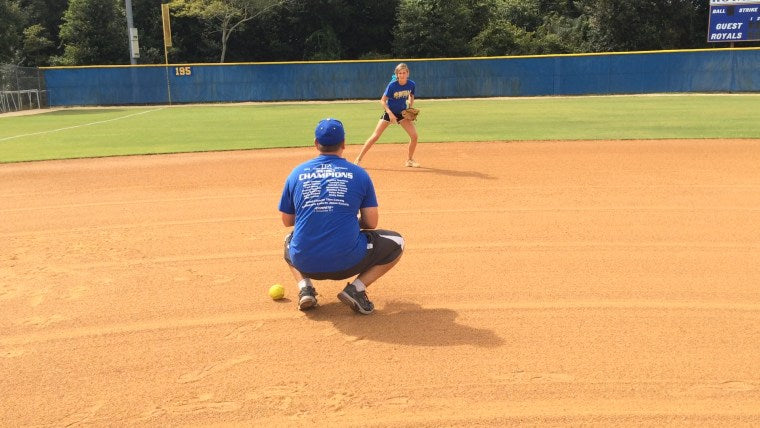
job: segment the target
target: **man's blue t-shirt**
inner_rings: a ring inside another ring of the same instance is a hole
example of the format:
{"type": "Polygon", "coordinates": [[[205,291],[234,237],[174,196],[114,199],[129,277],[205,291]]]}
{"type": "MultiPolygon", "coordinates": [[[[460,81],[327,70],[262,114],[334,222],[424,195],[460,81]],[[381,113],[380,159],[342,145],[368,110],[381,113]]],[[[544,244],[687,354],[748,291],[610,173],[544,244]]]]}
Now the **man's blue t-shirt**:
{"type": "Polygon", "coordinates": [[[392,112],[396,114],[400,114],[402,110],[407,109],[407,101],[410,95],[415,95],[415,82],[408,79],[406,85],[401,85],[396,79],[387,85],[384,95],[388,98],[387,103],[392,112]]]}
{"type": "Polygon", "coordinates": [[[280,211],[289,214],[295,214],[295,225],[290,244],[289,253],[292,263],[299,271],[309,273],[338,272],[352,267],[362,260],[367,250],[367,237],[360,232],[357,214],[361,208],[378,206],[373,184],[367,172],[362,168],[339,156],[323,154],[296,167],[287,178],[279,206],[280,211]]]}

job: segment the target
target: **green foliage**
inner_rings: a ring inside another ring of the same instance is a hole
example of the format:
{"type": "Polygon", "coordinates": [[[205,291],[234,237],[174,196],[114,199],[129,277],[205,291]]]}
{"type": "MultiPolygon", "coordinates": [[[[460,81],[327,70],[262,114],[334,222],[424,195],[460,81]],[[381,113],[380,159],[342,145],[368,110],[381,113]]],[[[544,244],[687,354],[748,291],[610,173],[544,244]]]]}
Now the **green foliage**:
{"type": "Polygon", "coordinates": [[[572,53],[589,52],[591,47],[588,41],[590,30],[587,16],[583,15],[575,17],[560,14],[556,12],[553,12],[544,18],[544,23],[535,31],[536,37],[540,40],[541,49],[535,53],[547,54],[558,53],[572,53]]]}
{"type": "Polygon", "coordinates": [[[457,57],[469,55],[468,42],[478,33],[473,21],[472,0],[402,0],[399,5],[396,26],[394,32],[394,52],[397,56],[406,58],[457,57]]]}
{"type": "Polygon", "coordinates": [[[584,15],[573,18],[558,12],[576,11],[567,5],[561,7],[555,4],[553,9],[547,5],[542,6],[538,0],[527,1],[523,0],[498,0],[491,4],[489,19],[480,32],[470,43],[471,54],[477,56],[521,55],[580,52],[586,46],[585,39],[587,34],[584,15]],[[553,10],[545,15],[543,7],[553,10]]]}
{"type": "MultiPolygon", "coordinates": [[[[729,43],[706,43],[709,1],[702,0],[383,0],[160,0],[131,0],[135,26],[139,30],[141,64],[164,63],[164,53],[160,4],[171,4],[173,46],[169,50],[169,61],[176,63],[241,62],[490,56],[724,47],[729,43]]],[[[0,62],[12,62],[22,65],[58,65],[125,64],[129,61],[123,0],[0,0],[0,62]]],[[[736,42],[737,47],[760,46],[760,42],[736,42]]]]}
{"type": "Polygon", "coordinates": [[[24,37],[22,52],[24,59],[23,63],[29,66],[35,66],[46,65],[50,55],[49,54],[50,49],[54,47],[54,43],[49,38],[46,28],[39,24],[35,24],[23,30],[23,39],[24,37]]]}
{"type": "Polygon", "coordinates": [[[64,48],[63,55],[53,60],[59,65],[126,64],[130,63],[127,37],[126,22],[123,12],[114,0],[69,0],[69,6],[64,15],[64,22],[61,27],[60,35],[64,48]]]}
{"type": "Polygon", "coordinates": [[[532,34],[504,19],[490,21],[485,27],[470,43],[470,49],[473,56],[494,56],[517,55],[529,53],[532,49],[533,39],[532,34]]]}
{"type": "Polygon", "coordinates": [[[341,46],[336,34],[331,27],[326,27],[311,34],[305,41],[304,59],[309,60],[337,60],[341,59],[341,46]]]}
{"type": "Polygon", "coordinates": [[[255,23],[244,28],[240,37],[230,41],[231,50],[230,57],[237,61],[295,61],[309,59],[358,59],[366,57],[390,57],[392,39],[392,31],[395,20],[395,6],[399,0],[389,0],[381,2],[374,0],[313,0],[289,2],[266,12],[255,23]],[[338,42],[326,43],[331,36],[327,33],[333,33],[338,42]],[[333,48],[334,52],[324,51],[333,48]]]}
{"type": "Polygon", "coordinates": [[[366,53],[362,55],[357,59],[362,60],[375,60],[388,59],[392,59],[392,56],[389,54],[383,54],[376,52],[372,51],[366,53]]]}
{"type": "Polygon", "coordinates": [[[19,50],[20,36],[24,18],[20,8],[18,2],[14,0],[0,0],[0,63],[16,62],[19,50]]]}
{"type": "Polygon", "coordinates": [[[57,0],[17,0],[25,14],[25,27],[23,31],[21,42],[21,54],[20,65],[27,66],[46,66],[51,65],[50,58],[55,55],[59,56],[64,52],[60,42],[59,31],[68,2],[57,0]]]}
{"type": "Polygon", "coordinates": [[[587,7],[591,28],[591,42],[595,51],[620,51],[653,50],[702,47],[706,42],[708,5],[706,1],[692,0],[674,0],[665,2],[657,0],[594,0],[593,4],[587,7]]]}
{"type": "Polygon", "coordinates": [[[542,22],[542,13],[537,0],[501,0],[496,3],[492,15],[493,18],[505,20],[522,29],[528,32],[534,32],[542,22]]]}
{"type": "Polygon", "coordinates": [[[368,52],[390,52],[396,0],[381,2],[374,0],[315,0],[307,2],[297,2],[298,5],[287,10],[293,15],[292,26],[298,28],[296,38],[305,40],[301,47],[303,54],[296,59],[355,59],[368,52]],[[313,55],[315,39],[320,41],[320,45],[324,47],[320,56],[313,55]],[[329,41],[334,34],[335,40],[329,41]],[[327,53],[326,48],[332,51],[327,53]]]}
{"type": "Polygon", "coordinates": [[[206,24],[207,28],[219,35],[219,44],[221,49],[219,62],[224,63],[227,51],[228,41],[233,33],[243,29],[246,23],[258,17],[270,9],[286,3],[290,0],[171,0],[170,7],[176,17],[190,17],[198,19],[206,24]]]}

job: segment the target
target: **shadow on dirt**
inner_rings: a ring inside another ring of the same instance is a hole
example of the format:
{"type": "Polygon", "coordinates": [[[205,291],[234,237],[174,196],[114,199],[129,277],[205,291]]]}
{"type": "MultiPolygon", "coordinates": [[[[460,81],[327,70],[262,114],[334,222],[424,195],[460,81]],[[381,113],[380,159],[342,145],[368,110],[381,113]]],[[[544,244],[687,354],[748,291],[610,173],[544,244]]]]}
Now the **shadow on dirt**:
{"type": "Polygon", "coordinates": [[[455,177],[460,177],[477,178],[489,180],[494,180],[496,177],[476,171],[451,170],[435,168],[419,167],[421,168],[388,169],[384,168],[365,168],[370,174],[374,171],[404,172],[409,173],[430,173],[440,175],[455,177]]]}
{"type": "Polygon", "coordinates": [[[415,346],[447,346],[470,345],[478,347],[494,348],[502,344],[503,340],[488,330],[475,328],[455,323],[458,314],[453,310],[442,308],[425,309],[415,303],[392,301],[381,307],[377,308],[373,314],[369,315],[356,314],[339,301],[322,304],[313,310],[305,312],[306,316],[316,322],[331,322],[336,329],[346,335],[358,338],[356,339],[415,346]]]}

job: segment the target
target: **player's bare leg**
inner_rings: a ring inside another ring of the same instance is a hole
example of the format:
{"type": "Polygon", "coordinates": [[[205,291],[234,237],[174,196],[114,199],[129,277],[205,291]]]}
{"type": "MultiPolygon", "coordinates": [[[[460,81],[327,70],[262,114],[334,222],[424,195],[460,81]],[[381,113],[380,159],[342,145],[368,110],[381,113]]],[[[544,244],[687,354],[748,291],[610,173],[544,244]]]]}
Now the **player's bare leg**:
{"type": "Polygon", "coordinates": [[[380,137],[385,130],[391,123],[381,119],[380,119],[373,133],[364,144],[359,155],[357,157],[354,163],[358,165],[369,150],[380,137]]]}
{"type": "Polygon", "coordinates": [[[300,273],[302,272],[298,271],[295,267],[289,265],[288,267],[289,267],[294,278],[295,278],[296,282],[299,282],[304,279],[304,276],[300,273]]]}
{"type": "Polygon", "coordinates": [[[416,148],[418,140],[418,135],[413,121],[407,120],[403,120],[399,122],[399,123],[408,134],[410,139],[408,149],[408,159],[405,165],[411,167],[417,167],[421,166],[414,160],[414,155],[416,148]]]}
{"type": "Polygon", "coordinates": [[[376,265],[372,267],[366,271],[360,274],[357,278],[365,284],[366,287],[370,285],[389,271],[400,261],[401,255],[393,261],[387,264],[381,265],[376,265]]]}

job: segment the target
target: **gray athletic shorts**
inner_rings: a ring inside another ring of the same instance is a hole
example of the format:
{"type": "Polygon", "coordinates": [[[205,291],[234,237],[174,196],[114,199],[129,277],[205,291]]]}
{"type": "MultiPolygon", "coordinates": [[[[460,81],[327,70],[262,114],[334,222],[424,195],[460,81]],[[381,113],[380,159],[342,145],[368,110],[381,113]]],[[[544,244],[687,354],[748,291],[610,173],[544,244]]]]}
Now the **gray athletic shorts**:
{"type": "MultiPolygon", "coordinates": [[[[402,254],[404,247],[404,238],[398,233],[390,230],[375,229],[371,230],[361,230],[368,237],[367,252],[364,258],[354,266],[346,270],[335,272],[324,272],[316,273],[300,272],[304,277],[317,280],[339,280],[348,278],[364,272],[374,266],[387,264],[396,260],[402,254]]],[[[285,238],[284,253],[284,259],[291,266],[293,266],[289,256],[289,245],[292,235],[292,233],[285,238]]]]}

